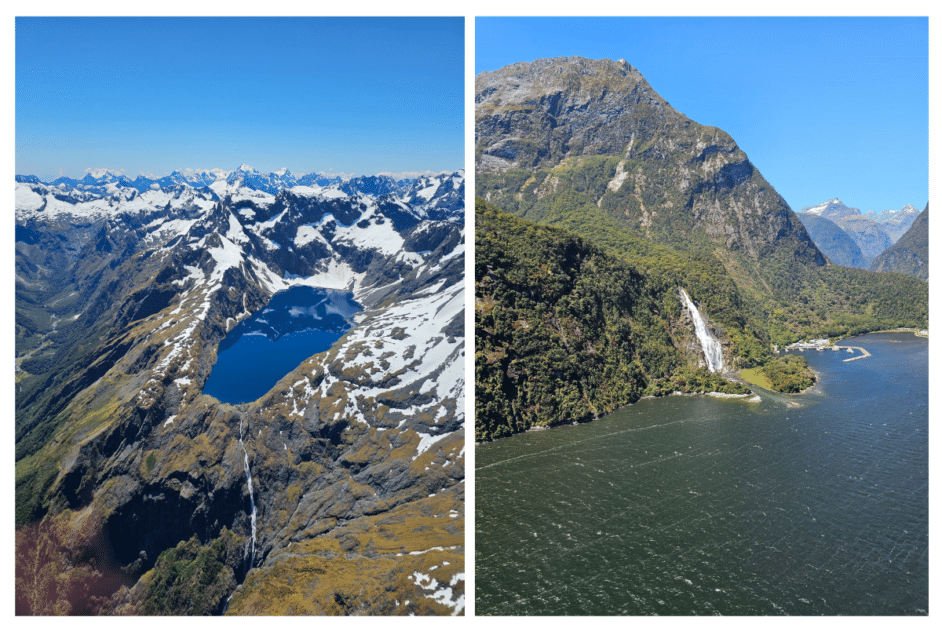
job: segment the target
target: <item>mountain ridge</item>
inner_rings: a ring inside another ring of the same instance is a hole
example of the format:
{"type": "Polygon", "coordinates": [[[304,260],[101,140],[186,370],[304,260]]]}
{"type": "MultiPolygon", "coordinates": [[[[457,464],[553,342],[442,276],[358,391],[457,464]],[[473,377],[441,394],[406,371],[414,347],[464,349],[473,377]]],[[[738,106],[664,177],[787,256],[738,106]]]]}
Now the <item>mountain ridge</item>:
{"type": "Polygon", "coordinates": [[[902,272],[928,281],[929,275],[929,225],[928,202],[926,207],[916,218],[905,233],[892,245],[875,258],[871,266],[871,270],[882,272],[902,272]]]}
{"type": "MultiPolygon", "coordinates": [[[[72,548],[73,556],[94,556],[100,570],[73,560],[62,575],[106,589],[104,597],[76,597],[74,612],[278,612],[280,597],[261,594],[280,576],[319,587],[310,565],[327,551],[342,574],[359,565],[372,576],[346,576],[296,612],[342,613],[347,606],[377,613],[453,614],[463,610],[464,348],[463,331],[464,205],[431,203],[445,194],[410,205],[394,195],[332,194],[305,185],[286,188],[274,195],[239,184],[214,190],[181,185],[143,192],[120,187],[100,191],[17,181],[16,316],[17,325],[16,496],[18,551],[37,538],[72,548]],[[200,392],[216,360],[218,343],[243,319],[265,307],[273,294],[297,284],[348,290],[364,309],[353,327],[328,350],[302,361],[257,401],[228,405],[200,392]],[[170,574],[189,568],[193,561],[213,568],[193,587],[155,573],[158,563],[170,574]],[[434,585],[395,575],[432,572],[444,578],[434,585]],[[383,526],[387,534],[363,533],[367,521],[383,526]]],[[[463,181],[463,173],[452,173],[438,183],[463,181]]]]}

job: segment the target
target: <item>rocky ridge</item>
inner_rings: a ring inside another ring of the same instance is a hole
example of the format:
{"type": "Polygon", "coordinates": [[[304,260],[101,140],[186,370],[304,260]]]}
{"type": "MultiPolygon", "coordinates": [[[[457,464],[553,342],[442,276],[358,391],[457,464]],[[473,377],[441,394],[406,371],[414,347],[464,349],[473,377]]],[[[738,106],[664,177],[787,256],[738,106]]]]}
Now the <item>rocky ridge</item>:
{"type": "Polygon", "coordinates": [[[829,219],[812,213],[800,212],[795,214],[805,227],[813,241],[832,263],[851,267],[862,268],[866,267],[866,261],[858,245],[850,235],[829,219]]]}
{"type": "Polygon", "coordinates": [[[876,257],[872,263],[871,270],[883,272],[900,272],[912,275],[928,281],[929,275],[929,250],[928,203],[925,208],[918,216],[907,231],[899,240],[876,257]]]}
{"type": "Polygon", "coordinates": [[[569,57],[514,64],[493,72],[483,72],[475,78],[475,135],[479,196],[526,218],[533,214],[523,208],[546,206],[571,187],[587,192],[598,207],[662,244],[677,244],[680,238],[703,236],[715,244],[754,259],[785,250],[809,264],[821,265],[826,262],[784,201],[762,177],[732,138],[720,129],[700,125],[681,114],[651,88],[639,71],[626,62],[569,57]],[[512,176],[518,170],[529,173],[512,176]]]}
{"type": "MultiPolygon", "coordinates": [[[[253,596],[253,587],[265,587],[269,570],[292,573],[299,587],[310,580],[309,557],[332,551],[334,569],[365,565],[376,580],[352,577],[321,583],[323,598],[311,601],[307,613],[457,613],[463,609],[464,348],[463,335],[463,203],[432,193],[411,204],[394,195],[337,194],[335,187],[295,186],[272,194],[236,183],[199,188],[183,184],[145,191],[114,187],[104,192],[24,181],[17,183],[17,521],[65,519],[71,527],[92,520],[114,570],[124,572],[127,584],[104,605],[105,612],[144,613],[165,588],[197,592],[201,604],[171,608],[221,612],[239,582],[228,612],[278,612],[278,598],[253,596]],[[355,327],[327,352],[310,357],[256,402],[231,407],[200,393],[224,335],[278,292],[296,284],[348,290],[364,308],[355,327]],[[162,578],[153,568],[202,557],[221,541],[241,548],[227,553],[210,584],[197,591],[162,578]],[[445,559],[449,580],[412,579],[386,591],[384,575],[405,569],[427,574],[445,559]],[[382,521],[387,532],[363,538],[357,522],[382,521]],[[195,549],[168,554],[172,548],[188,543],[195,549]]],[[[441,178],[436,188],[464,184],[461,174],[441,178]]]]}

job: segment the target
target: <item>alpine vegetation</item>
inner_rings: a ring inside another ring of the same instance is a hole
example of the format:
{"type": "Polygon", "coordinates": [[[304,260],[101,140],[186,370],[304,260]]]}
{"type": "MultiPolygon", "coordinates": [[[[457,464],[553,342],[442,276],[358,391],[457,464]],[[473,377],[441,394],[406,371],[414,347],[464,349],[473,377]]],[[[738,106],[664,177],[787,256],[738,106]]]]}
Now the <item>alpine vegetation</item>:
{"type": "Polygon", "coordinates": [[[207,614],[459,614],[464,610],[464,170],[415,178],[296,176],[285,170],[264,174],[244,166],[235,170],[180,171],[159,180],[102,175],[44,182],[33,176],[16,176],[16,596],[18,613],[207,614]]]}

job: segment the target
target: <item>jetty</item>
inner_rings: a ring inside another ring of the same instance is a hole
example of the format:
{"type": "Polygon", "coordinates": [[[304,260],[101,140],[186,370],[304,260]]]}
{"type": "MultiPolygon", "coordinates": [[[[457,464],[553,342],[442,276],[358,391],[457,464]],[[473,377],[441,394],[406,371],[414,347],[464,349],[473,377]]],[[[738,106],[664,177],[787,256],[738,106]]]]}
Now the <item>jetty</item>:
{"type": "Polygon", "coordinates": [[[860,351],[862,354],[851,358],[844,359],[843,361],[846,362],[857,360],[865,358],[872,356],[865,348],[857,346],[843,346],[843,345],[838,348],[842,349],[846,348],[850,352],[856,349],[860,351]]]}

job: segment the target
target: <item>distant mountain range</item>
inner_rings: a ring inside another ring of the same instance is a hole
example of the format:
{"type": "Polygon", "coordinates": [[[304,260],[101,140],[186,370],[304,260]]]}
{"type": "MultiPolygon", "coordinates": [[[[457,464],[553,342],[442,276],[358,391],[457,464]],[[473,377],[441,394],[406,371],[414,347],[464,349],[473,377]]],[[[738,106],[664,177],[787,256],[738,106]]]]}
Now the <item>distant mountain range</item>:
{"type": "Polygon", "coordinates": [[[913,206],[908,204],[899,210],[885,210],[878,214],[872,211],[862,214],[859,209],[847,205],[835,198],[818,205],[802,208],[798,215],[820,249],[835,263],[846,266],[868,269],[876,257],[898,240],[912,225],[919,213],[913,206]],[[830,223],[845,234],[847,238],[843,237],[824,221],[830,223]],[[848,246],[848,237],[855,246],[848,246]]]}
{"type": "MultiPolygon", "coordinates": [[[[157,180],[139,176],[135,179],[105,171],[87,175],[81,179],[60,177],[46,184],[34,175],[15,175],[16,183],[32,185],[46,201],[49,211],[55,211],[57,200],[72,206],[83,203],[92,203],[85,208],[89,211],[103,211],[95,202],[104,198],[112,199],[111,206],[118,200],[135,198],[133,193],[162,195],[169,193],[175,197],[199,195],[211,201],[219,201],[227,196],[253,198],[270,198],[285,190],[296,189],[300,194],[339,198],[363,194],[375,197],[387,196],[407,202],[414,209],[423,210],[430,219],[443,220],[464,205],[464,170],[397,180],[389,175],[362,176],[345,179],[324,174],[312,174],[296,177],[287,169],[265,174],[244,165],[230,172],[222,169],[177,171],[157,180]]],[[[81,210],[71,207],[68,212],[74,214],[81,210]]]]}
{"type": "Polygon", "coordinates": [[[218,168],[208,169],[189,169],[177,170],[163,177],[149,177],[142,174],[133,179],[106,169],[90,172],[80,179],[62,176],[51,181],[43,180],[35,175],[15,175],[15,181],[26,183],[38,183],[51,186],[65,185],[72,188],[100,191],[110,186],[136,189],[141,192],[152,189],[185,185],[196,188],[212,187],[222,181],[231,186],[238,185],[275,194],[282,190],[300,185],[326,187],[336,185],[349,194],[361,192],[376,196],[407,188],[418,179],[436,178],[448,173],[430,174],[396,178],[387,174],[360,176],[337,175],[328,173],[313,173],[302,175],[293,175],[286,167],[266,174],[244,164],[231,171],[218,168]]]}

